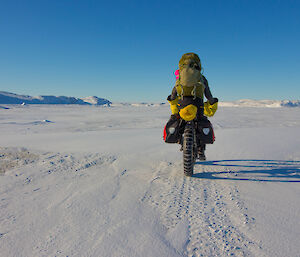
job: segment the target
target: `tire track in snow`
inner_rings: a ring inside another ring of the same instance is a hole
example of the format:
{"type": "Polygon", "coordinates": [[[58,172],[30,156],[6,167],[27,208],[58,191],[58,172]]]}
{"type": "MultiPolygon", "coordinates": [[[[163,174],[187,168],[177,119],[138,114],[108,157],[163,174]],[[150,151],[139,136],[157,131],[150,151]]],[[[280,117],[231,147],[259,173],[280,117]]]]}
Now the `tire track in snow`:
{"type": "Polygon", "coordinates": [[[95,166],[99,166],[113,163],[116,159],[116,157],[112,156],[105,156],[97,154],[87,154],[83,156],[77,156],[73,154],[65,154],[55,153],[57,154],[46,153],[44,158],[43,159],[44,164],[48,167],[48,173],[50,173],[60,171],[71,171],[78,172],[95,166]]]}
{"type": "MultiPolygon", "coordinates": [[[[190,256],[260,256],[264,255],[259,245],[248,233],[254,220],[247,214],[247,210],[239,194],[237,186],[232,182],[208,179],[201,179],[194,177],[190,178],[183,175],[182,167],[182,163],[171,164],[162,162],[157,168],[154,176],[146,193],[142,199],[143,202],[147,202],[159,211],[161,215],[161,222],[169,230],[173,230],[182,220],[187,220],[189,237],[186,246],[185,255],[190,256]]],[[[223,171],[221,167],[195,165],[195,172],[218,172],[223,171]]]]}

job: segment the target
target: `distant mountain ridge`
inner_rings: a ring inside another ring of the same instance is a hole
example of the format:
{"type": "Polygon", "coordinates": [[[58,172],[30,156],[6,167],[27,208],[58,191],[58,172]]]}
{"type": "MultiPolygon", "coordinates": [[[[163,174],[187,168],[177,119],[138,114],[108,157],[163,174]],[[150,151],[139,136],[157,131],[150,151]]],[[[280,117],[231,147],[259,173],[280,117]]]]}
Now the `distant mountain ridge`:
{"type": "MultiPolygon", "coordinates": [[[[242,99],[240,100],[228,102],[219,102],[218,105],[220,107],[263,107],[269,108],[290,107],[300,107],[300,100],[256,100],[246,99],[242,99]]],[[[166,103],[114,103],[111,105],[116,106],[121,106],[119,105],[128,106],[134,106],[138,107],[147,106],[153,107],[164,106],[162,105],[170,106],[166,103]]]]}
{"type": "MultiPolygon", "coordinates": [[[[98,96],[92,96],[81,98],[62,96],[38,96],[20,95],[8,92],[0,91],[0,104],[67,104],[90,105],[109,105],[117,106],[121,105],[128,106],[151,106],[153,107],[165,105],[167,103],[143,103],[113,103],[107,99],[96,97],[98,96]]],[[[219,107],[268,107],[272,108],[283,107],[300,107],[300,100],[260,100],[242,99],[237,101],[225,102],[219,102],[219,107]]],[[[0,106],[0,109],[3,109],[7,107],[0,106]]]]}
{"type": "Polygon", "coordinates": [[[90,97],[85,97],[80,99],[82,100],[86,103],[88,103],[94,105],[102,105],[107,104],[105,105],[109,105],[113,104],[108,100],[103,98],[100,98],[96,96],[88,96],[90,97]]]}
{"type": "Polygon", "coordinates": [[[20,95],[8,92],[0,91],[0,104],[55,104],[69,104],[90,105],[109,105],[112,103],[108,100],[103,98],[99,98],[95,96],[81,98],[62,96],[39,96],[35,97],[27,95],[20,95]]]}
{"type": "Polygon", "coordinates": [[[246,99],[242,99],[240,100],[229,102],[221,102],[220,101],[219,106],[226,107],[268,107],[272,108],[281,107],[300,107],[300,100],[256,100],[246,99]]]}

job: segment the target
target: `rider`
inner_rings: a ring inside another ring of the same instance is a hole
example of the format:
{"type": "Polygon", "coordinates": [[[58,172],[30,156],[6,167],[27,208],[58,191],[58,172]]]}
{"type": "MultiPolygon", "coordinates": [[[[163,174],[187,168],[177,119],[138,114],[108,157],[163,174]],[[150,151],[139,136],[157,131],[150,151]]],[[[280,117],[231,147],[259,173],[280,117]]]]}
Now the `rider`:
{"type": "MultiPolygon", "coordinates": [[[[218,99],[213,97],[209,88],[207,80],[201,73],[202,68],[200,59],[198,55],[194,53],[185,53],[181,58],[179,62],[179,70],[175,71],[176,82],[171,94],[167,99],[169,101],[171,110],[172,112],[171,119],[179,119],[179,110],[185,107],[190,104],[193,104],[198,107],[197,116],[197,120],[207,120],[207,117],[204,115],[211,116],[216,112],[218,99]],[[203,98],[204,94],[208,101],[204,104],[203,98]]],[[[199,159],[205,160],[205,144],[201,144],[198,150],[198,155],[199,159]]]]}

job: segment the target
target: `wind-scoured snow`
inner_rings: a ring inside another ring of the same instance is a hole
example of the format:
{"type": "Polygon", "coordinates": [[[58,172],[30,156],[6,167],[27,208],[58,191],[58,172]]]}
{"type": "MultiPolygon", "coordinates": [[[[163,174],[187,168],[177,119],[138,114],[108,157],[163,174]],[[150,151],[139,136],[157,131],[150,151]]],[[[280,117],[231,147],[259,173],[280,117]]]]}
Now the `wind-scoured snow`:
{"type": "Polygon", "coordinates": [[[299,256],[300,224],[299,220],[300,208],[300,108],[220,107],[215,116],[210,119],[215,129],[216,143],[207,146],[207,161],[195,163],[195,176],[190,178],[183,175],[182,158],[179,145],[163,143],[162,130],[170,115],[168,105],[152,105],[112,104],[110,108],[93,105],[10,105],[8,109],[0,110],[0,256],[188,256],[299,256]]]}

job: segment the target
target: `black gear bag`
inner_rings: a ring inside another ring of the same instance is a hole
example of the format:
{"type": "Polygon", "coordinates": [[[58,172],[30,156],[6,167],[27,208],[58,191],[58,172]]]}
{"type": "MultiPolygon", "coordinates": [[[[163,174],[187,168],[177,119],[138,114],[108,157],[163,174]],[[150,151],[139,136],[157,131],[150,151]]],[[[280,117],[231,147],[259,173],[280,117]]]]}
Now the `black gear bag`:
{"type": "Polygon", "coordinates": [[[167,123],[164,128],[163,137],[164,141],[167,143],[178,143],[180,135],[179,134],[179,124],[180,120],[174,115],[173,114],[167,123]]]}
{"type": "Polygon", "coordinates": [[[215,140],[215,137],[213,127],[209,120],[206,118],[207,119],[202,119],[199,121],[198,122],[197,126],[197,130],[200,142],[203,144],[213,144],[215,140]]]}

